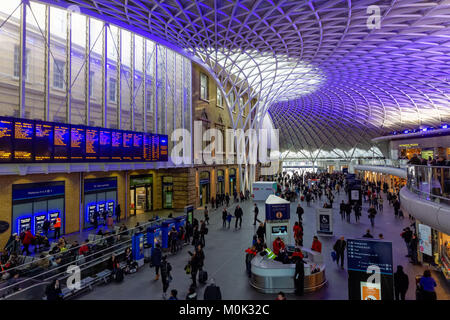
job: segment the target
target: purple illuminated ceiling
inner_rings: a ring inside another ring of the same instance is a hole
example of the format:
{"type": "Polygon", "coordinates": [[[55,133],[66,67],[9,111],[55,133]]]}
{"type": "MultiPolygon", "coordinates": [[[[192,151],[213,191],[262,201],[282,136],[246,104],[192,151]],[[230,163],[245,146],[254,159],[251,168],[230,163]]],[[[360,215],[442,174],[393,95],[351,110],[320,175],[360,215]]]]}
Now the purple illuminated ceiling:
{"type": "MultiPolygon", "coordinates": [[[[371,138],[397,130],[427,126],[439,126],[450,121],[450,1],[417,1],[413,0],[379,1],[322,0],[316,1],[271,1],[267,0],[237,1],[176,0],[166,1],[132,0],[46,0],[41,2],[64,6],[77,5],[83,12],[123,26],[196,56],[218,73],[217,78],[227,87],[233,81],[221,75],[219,70],[238,72],[238,78],[245,80],[252,89],[247,95],[259,95],[261,102],[254,109],[262,114],[268,110],[276,126],[280,129],[281,147],[296,150],[370,148],[371,138]],[[372,27],[377,21],[379,8],[379,26],[372,27]]],[[[238,97],[243,91],[236,91],[238,97]]]]}

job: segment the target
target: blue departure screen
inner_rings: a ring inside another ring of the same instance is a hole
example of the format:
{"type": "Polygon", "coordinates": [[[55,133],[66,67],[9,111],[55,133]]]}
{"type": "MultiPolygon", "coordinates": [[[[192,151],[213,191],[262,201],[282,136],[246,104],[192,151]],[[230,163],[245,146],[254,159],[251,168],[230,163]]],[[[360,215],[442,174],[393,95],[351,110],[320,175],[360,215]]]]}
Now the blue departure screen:
{"type": "Polygon", "coordinates": [[[144,159],[146,161],[152,161],[152,135],[147,133],[143,135],[145,136],[144,137],[143,149],[144,159]]]}
{"type": "Polygon", "coordinates": [[[144,153],[143,146],[143,134],[141,133],[134,133],[133,136],[133,160],[138,161],[142,161],[144,160],[144,156],[143,151],[144,153]]]}
{"type": "Polygon", "coordinates": [[[375,240],[349,239],[347,241],[347,250],[348,268],[349,270],[366,272],[369,266],[375,265],[379,267],[382,274],[392,275],[393,271],[392,248],[392,244],[391,242],[375,240]]]}
{"type": "Polygon", "coordinates": [[[71,129],[70,155],[70,157],[71,161],[79,161],[84,160],[85,152],[85,139],[86,129],[83,127],[76,127],[72,126],[71,129]]]}
{"type": "Polygon", "coordinates": [[[160,145],[159,136],[155,134],[151,134],[152,155],[152,161],[158,161],[160,156],[160,145]]]}
{"type": "Polygon", "coordinates": [[[86,128],[86,142],[85,159],[88,160],[96,160],[98,159],[99,149],[99,129],[89,128],[90,127],[86,128]]]}
{"type": "Polygon", "coordinates": [[[122,160],[122,132],[114,130],[113,129],[111,136],[111,159],[114,160],[122,160]]]}
{"type": "Polygon", "coordinates": [[[49,123],[40,122],[36,122],[35,127],[35,138],[34,147],[35,145],[34,151],[35,161],[40,162],[47,162],[52,160],[53,148],[53,137],[54,133],[53,132],[54,128],[53,124],[49,123]]]}
{"type": "Polygon", "coordinates": [[[133,143],[133,133],[131,132],[124,132],[123,135],[122,140],[123,138],[122,160],[126,160],[131,161],[133,160],[133,150],[134,152],[133,143]]]}
{"type": "Polygon", "coordinates": [[[168,161],[168,140],[167,136],[159,135],[159,141],[160,153],[158,159],[158,161],[168,161]]]}
{"type": "Polygon", "coordinates": [[[111,159],[111,131],[107,130],[103,130],[101,129],[99,133],[99,160],[101,160],[106,161],[111,159]]]}
{"type": "Polygon", "coordinates": [[[33,148],[34,126],[34,122],[30,121],[15,121],[14,130],[14,160],[21,162],[31,162],[33,159],[33,148]]]}
{"type": "Polygon", "coordinates": [[[13,152],[12,143],[12,133],[13,121],[5,119],[1,119],[3,120],[0,120],[0,161],[3,162],[11,162],[12,158],[12,150],[13,152]]]}

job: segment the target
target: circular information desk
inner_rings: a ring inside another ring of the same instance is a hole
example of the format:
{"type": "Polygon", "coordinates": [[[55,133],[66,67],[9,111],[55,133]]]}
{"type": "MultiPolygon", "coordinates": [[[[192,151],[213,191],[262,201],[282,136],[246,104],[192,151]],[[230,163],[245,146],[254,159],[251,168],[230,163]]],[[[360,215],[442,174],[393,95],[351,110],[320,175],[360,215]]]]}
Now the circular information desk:
{"type": "MultiPolygon", "coordinates": [[[[283,264],[282,262],[269,259],[266,255],[262,256],[258,254],[251,260],[251,273],[250,284],[257,290],[264,293],[277,293],[281,291],[288,293],[294,293],[295,291],[294,277],[295,271],[295,264],[283,264]]],[[[304,293],[311,292],[318,290],[324,286],[326,282],[325,271],[325,266],[323,262],[323,256],[319,253],[299,246],[304,256],[305,265],[304,266],[305,275],[304,280],[304,293]],[[320,271],[310,274],[313,267],[317,267],[320,271]]]]}

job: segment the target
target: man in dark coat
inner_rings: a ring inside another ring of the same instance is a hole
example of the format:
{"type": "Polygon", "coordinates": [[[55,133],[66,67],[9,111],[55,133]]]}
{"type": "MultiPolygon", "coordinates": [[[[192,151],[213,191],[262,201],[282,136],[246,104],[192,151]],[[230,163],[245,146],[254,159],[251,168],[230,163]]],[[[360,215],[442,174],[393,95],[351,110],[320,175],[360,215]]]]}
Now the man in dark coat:
{"type": "Polygon", "coordinates": [[[304,214],[304,210],[301,206],[300,203],[299,203],[296,210],[296,213],[298,217],[298,222],[301,222],[302,220],[302,215],[304,214]]]}
{"type": "Polygon", "coordinates": [[[222,297],[220,287],[215,284],[215,281],[212,277],[209,282],[210,282],[210,286],[209,284],[205,289],[204,294],[204,300],[222,300],[222,297]]]}
{"type": "Polygon", "coordinates": [[[243,211],[242,208],[241,209],[239,205],[237,205],[235,210],[234,213],[236,219],[235,224],[235,228],[237,228],[238,226],[238,222],[239,220],[239,228],[241,228],[242,222],[243,211]]]}
{"type": "Polygon", "coordinates": [[[161,266],[162,254],[159,243],[157,243],[155,247],[151,249],[151,265],[155,267],[155,271],[156,275],[155,280],[158,280],[159,278],[159,271],[161,266]]]}
{"type": "Polygon", "coordinates": [[[300,296],[303,295],[304,291],[304,263],[305,263],[301,256],[299,256],[296,262],[294,278],[295,288],[295,293],[300,296]]]}
{"type": "Polygon", "coordinates": [[[344,236],[341,236],[340,239],[337,240],[333,248],[336,253],[337,258],[336,261],[339,266],[339,261],[341,261],[341,268],[344,269],[344,254],[346,247],[346,241],[344,240],[344,236]]]}
{"type": "Polygon", "coordinates": [[[400,264],[398,267],[397,265],[397,272],[394,273],[394,282],[395,300],[405,300],[406,293],[408,289],[409,285],[409,280],[408,276],[404,273],[403,268],[400,264]]]}

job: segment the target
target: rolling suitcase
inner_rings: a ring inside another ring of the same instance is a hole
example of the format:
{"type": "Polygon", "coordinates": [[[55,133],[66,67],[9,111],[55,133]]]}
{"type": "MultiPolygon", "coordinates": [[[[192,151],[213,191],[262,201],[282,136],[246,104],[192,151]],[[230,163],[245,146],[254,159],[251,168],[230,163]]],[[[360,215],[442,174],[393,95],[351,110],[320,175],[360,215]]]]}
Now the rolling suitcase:
{"type": "Polygon", "coordinates": [[[202,270],[200,270],[199,273],[199,282],[203,284],[205,284],[208,278],[208,275],[206,271],[202,270]]]}

